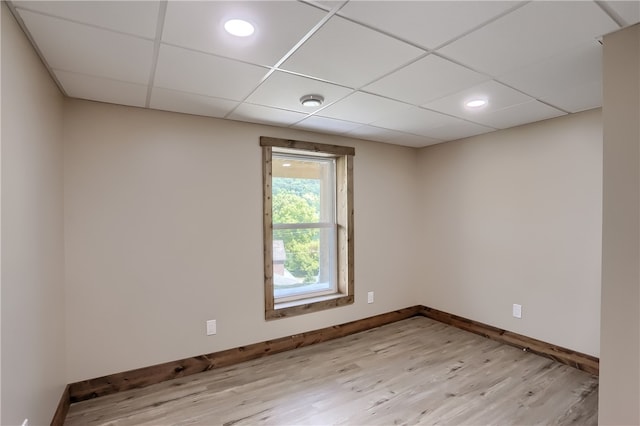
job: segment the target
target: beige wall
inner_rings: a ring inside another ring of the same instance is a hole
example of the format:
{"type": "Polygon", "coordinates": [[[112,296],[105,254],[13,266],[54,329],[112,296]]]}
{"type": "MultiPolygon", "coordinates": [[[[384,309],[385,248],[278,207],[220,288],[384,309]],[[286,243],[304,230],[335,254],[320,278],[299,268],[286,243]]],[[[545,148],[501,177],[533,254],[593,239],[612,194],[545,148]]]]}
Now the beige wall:
{"type": "Polygon", "coordinates": [[[65,368],[63,243],[62,130],[63,98],[52,81],[7,8],[2,4],[1,48],[2,126],[1,164],[2,300],[1,313],[2,335],[2,415],[0,423],[4,425],[17,425],[27,417],[32,425],[49,424],[66,383],[65,368]]]}
{"type": "MultiPolygon", "coordinates": [[[[0,243],[0,422],[2,421],[2,385],[1,387],[2,379],[2,325],[2,281],[2,250],[1,248],[2,244],[0,243]]],[[[2,212],[2,199],[1,195],[2,193],[1,189],[2,185],[2,169],[1,165],[2,161],[2,132],[0,131],[0,242],[2,242],[1,234],[2,212]]],[[[2,26],[3,15],[5,13],[5,8],[3,5],[0,9],[0,54],[2,50],[2,26]]],[[[0,83],[0,130],[2,128],[2,84],[0,83]]],[[[2,61],[0,57],[0,81],[1,83],[2,75],[2,67],[1,65],[2,61]]]]}
{"type": "Polygon", "coordinates": [[[596,356],[599,352],[600,265],[601,247],[602,145],[601,110],[592,110],[586,112],[458,141],[424,148],[420,152],[421,241],[420,245],[421,285],[420,302],[425,305],[596,356]],[[522,304],[523,319],[512,318],[513,303],[522,304]]]}
{"type": "MultiPolygon", "coordinates": [[[[1,246],[3,245],[0,243],[0,423],[2,420],[2,367],[2,308],[2,257],[2,251],[1,246]]],[[[2,125],[2,84],[0,83],[0,242],[2,241],[1,235],[2,211],[2,193],[1,189],[2,185],[2,131],[1,133],[2,125]]],[[[3,14],[6,13],[4,5],[0,6],[0,54],[2,50],[2,26],[3,14]]],[[[1,83],[2,75],[2,67],[1,65],[2,61],[0,57],[0,81],[1,83]]]]}
{"type": "Polygon", "coordinates": [[[415,284],[416,162],[414,149],[235,122],[68,99],[65,114],[65,213],[67,338],[67,380],[71,382],[303,332],[387,312],[416,304],[415,284]],[[356,146],[354,181],[356,301],[354,305],[288,319],[264,321],[262,241],[262,212],[261,135],[291,138],[356,146]],[[217,319],[218,335],[205,336],[205,320],[217,319]],[[375,291],[376,303],[366,304],[366,291],[375,291]]]}
{"type": "MultiPolygon", "coordinates": [[[[343,323],[419,303],[598,356],[599,352],[602,165],[601,111],[596,110],[418,150],[292,130],[75,100],[63,100],[3,4],[2,9],[2,95],[1,230],[2,424],[18,423],[28,416],[34,425],[48,422],[62,391],[62,384],[343,323]],[[261,164],[258,137],[264,135],[356,146],[355,179],[356,304],[300,317],[266,322],[263,315],[261,216],[261,164]],[[218,335],[207,337],[204,332],[206,319],[218,319],[218,335]],[[523,319],[511,318],[511,303],[523,304],[523,319]],[[366,304],[366,291],[376,291],[376,303],[366,304]]],[[[615,312],[615,300],[607,306],[615,312]]]]}
{"type": "Polygon", "coordinates": [[[597,356],[599,352],[599,316],[602,172],[601,114],[597,110],[420,150],[233,122],[73,100],[67,100],[65,124],[65,222],[67,287],[68,381],[75,381],[328,326],[420,303],[597,356]],[[270,323],[263,320],[261,241],[255,238],[261,231],[261,168],[258,138],[263,135],[356,145],[356,305],[270,323]],[[218,336],[204,336],[204,320],[218,319],[218,336]],[[511,318],[511,303],[523,304],[523,320],[511,318]],[[366,305],[366,291],[376,291],[376,304],[366,305]]]}
{"type": "Polygon", "coordinates": [[[604,169],[604,205],[602,279],[602,345],[600,378],[599,423],[605,425],[640,425],[640,177],[640,24],[604,37],[603,73],[604,169]]]}

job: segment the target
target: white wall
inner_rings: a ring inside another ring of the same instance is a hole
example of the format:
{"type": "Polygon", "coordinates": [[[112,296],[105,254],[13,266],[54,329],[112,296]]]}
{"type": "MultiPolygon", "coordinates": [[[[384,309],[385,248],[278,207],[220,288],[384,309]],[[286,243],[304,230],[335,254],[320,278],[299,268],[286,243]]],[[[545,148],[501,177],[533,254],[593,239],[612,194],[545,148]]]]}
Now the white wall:
{"type": "Polygon", "coordinates": [[[74,100],[67,100],[65,114],[65,213],[67,338],[67,382],[71,382],[257,342],[363,318],[416,304],[415,291],[416,153],[413,149],[237,122],[74,100]],[[303,316],[266,322],[264,316],[262,234],[262,171],[259,139],[261,135],[348,145],[356,147],[354,163],[355,255],[356,304],[303,316]],[[206,319],[217,319],[218,335],[205,337],[206,319]],[[376,292],[376,303],[366,303],[366,291],[376,292]]]}
{"type": "Polygon", "coordinates": [[[65,366],[63,240],[63,162],[62,130],[63,98],[5,5],[2,3],[1,48],[2,125],[1,190],[2,273],[1,304],[2,350],[2,416],[0,420],[1,425],[17,425],[28,417],[32,425],[49,424],[66,383],[65,366]]]}
{"type": "Polygon", "coordinates": [[[419,247],[421,272],[420,302],[425,305],[595,356],[599,355],[599,336],[602,182],[602,141],[601,110],[594,110],[422,149],[420,155],[421,242],[419,247]],[[512,303],[523,305],[523,319],[512,318],[512,303]]]}
{"type": "Polygon", "coordinates": [[[599,423],[603,425],[640,425],[640,177],[640,66],[640,24],[604,37],[603,71],[604,169],[604,207],[602,275],[602,347],[600,377],[599,423]]]}

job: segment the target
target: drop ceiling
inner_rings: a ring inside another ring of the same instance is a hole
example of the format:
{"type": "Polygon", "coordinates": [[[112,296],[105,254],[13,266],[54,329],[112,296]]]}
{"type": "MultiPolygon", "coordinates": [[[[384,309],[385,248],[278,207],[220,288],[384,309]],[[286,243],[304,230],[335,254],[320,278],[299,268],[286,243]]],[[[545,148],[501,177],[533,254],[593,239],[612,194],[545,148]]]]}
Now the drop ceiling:
{"type": "Polygon", "coordinates": [[[601,36],[640,21],[640,1],[272,1],[256,1],[17,1],[7,2],[62,91],[69,97],[307,130],[416,147],[425,146],[569,114],[601,106],[601,36]],[[247,20],[256,27],[253,36],[238,38],[225,33],[222,25],[232,17],[247,20]],[[321,95],[325,100],[320,107],[303,107],[299,98],[309,94],[321,95]],[[488,106],[473,111],[465,107],[464,101],[477,97],[488,98],[488,106]]]}

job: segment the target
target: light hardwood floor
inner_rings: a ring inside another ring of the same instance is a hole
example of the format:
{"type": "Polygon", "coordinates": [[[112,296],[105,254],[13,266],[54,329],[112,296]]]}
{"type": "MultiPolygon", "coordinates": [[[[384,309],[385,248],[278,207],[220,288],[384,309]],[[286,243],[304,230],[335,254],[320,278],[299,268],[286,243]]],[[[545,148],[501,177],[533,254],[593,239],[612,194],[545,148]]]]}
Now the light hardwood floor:
{"type": "Polygon", "coordinates": [[[497,425],[554,424],[597,425],[597,377],[553,361],[455,328],[424,317],[415,317],[354,335],[216,370],[78,403],[71,406],[65,425],[251,425],[258,424],[281,425],[381,425],[404,424],[497,425]]]}

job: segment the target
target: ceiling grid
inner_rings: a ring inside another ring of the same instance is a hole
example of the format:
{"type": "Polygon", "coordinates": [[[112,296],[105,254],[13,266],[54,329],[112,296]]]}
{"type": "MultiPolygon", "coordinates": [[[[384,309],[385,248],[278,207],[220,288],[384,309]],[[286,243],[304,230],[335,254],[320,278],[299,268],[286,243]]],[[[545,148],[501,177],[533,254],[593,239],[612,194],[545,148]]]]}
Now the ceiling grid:
{"type": "Polygon", "coordinates": [[[601,45],[597,42],[603,35],[640,21],[640,2],[630,1],[294,1],[49,1],[11,1],[7,3],[62,91],[69,97],[321,132],[402,145],[420,147],[601,107],[601,45]],[[244,19],[255,26],[253,35],[238,38],[225,32],[223,26],[228,19],[244,19]],[[307,108],[299,102],[304,95],[321,95],[324,104],[307,108]],[[466,100],[485,99],[488,104],[475,110],[465,106],[466,100]]]}

